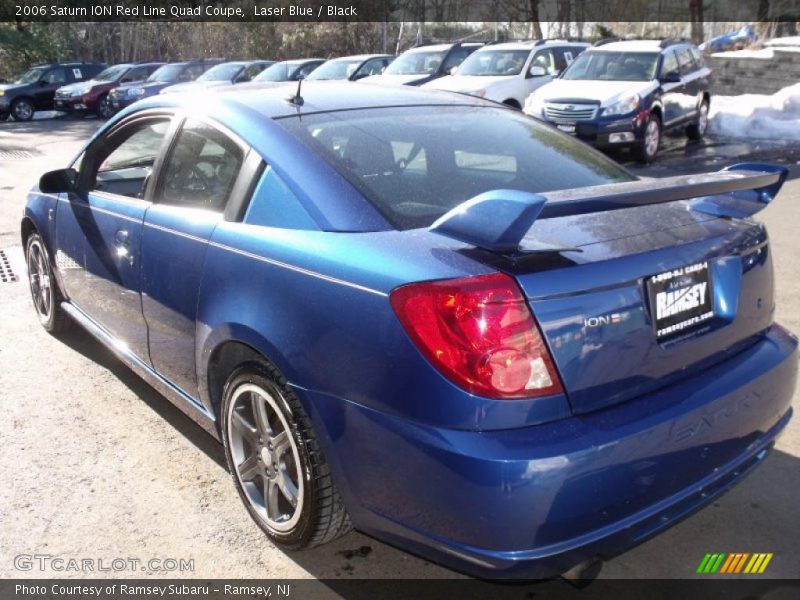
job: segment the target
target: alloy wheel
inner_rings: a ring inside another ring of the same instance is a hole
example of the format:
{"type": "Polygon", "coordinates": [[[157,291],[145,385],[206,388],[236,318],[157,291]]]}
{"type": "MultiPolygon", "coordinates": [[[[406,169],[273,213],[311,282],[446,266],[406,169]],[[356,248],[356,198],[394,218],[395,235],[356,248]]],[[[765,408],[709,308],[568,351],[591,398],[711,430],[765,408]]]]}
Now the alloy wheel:
{"type": "Polygon", "coordinates": [[[304,496],[304,485],[300,470],[301,465],[298,448],[287,421],[278,405],[282,399],[278,390],[268,390],[248,382],[234,390],[231,400],[227,422],[232,460],[236,475],[247,499],[254,511],[268,528],[276,532],[288,532],[298,523],[302,512],[304,496]]]}
{"type": "Polygon", "coordinates": [[[29,244],[27,255],[27,262],[31,294],[37,314],[42,322],[49,321],[53,307],[53,301],[52,276],[47,259],[40,241],[36,239],[29,244]]]}
{"type": "Polygon", "coordinates": [[[657,121],[653,119],[648,122],[645,134],[645,150],[648,157],[654,157],[658,149],[660,138],[660,129],[657,121]]]}

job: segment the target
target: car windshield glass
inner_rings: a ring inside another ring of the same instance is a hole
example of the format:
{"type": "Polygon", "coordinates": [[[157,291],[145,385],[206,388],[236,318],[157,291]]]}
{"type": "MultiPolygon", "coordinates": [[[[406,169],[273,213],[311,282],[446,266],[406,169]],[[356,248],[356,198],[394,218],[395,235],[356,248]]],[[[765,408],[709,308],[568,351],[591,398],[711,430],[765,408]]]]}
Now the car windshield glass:
{"type": "Polygon", "coordinates": [[[363,61],[360,58],[355,60],[335,60],[327,62],[313,71],[308,75],[307,79],[312,80],[341,80],[348,79],[358,68],[363,61]]]}
{"type": "Polygon", "coordinates": [[[260,73],[253,81],[286,81],[290,79],[290,74],[294,72],[298,65],[285,62],[279,62],[269,67],[260,73]]]}
{"type": "Polygon", "coordinates": [[[457,74],[467,76],[512,76],[517,75],[521,72],[530,53],[530,50],[485,50],[471,54],[458,68],[457,74]]]}
{"type": "Polygon", "coordinates": [[[181,64],[173,64],[169,65],[164,65],[151,74],[147,81],[150,82],[168,82],[176,80],[183,69],[185,65],[181,64]]]}
{"type": "Polygon", "coordinates": [[[131,68],[126,65],[118,65],[120,66],[111,67],[104,70],[93,78],[97,81],[114,81],[122,76],[126,72],[131,68]]]}
{"type": "Polygon", "coordinates": [[[210,69],[198,78],[197,81],[230,81],[240,72],[243,67],[243,63],[228,63],[218,65],[210,69]]]}
{"type": "Polygon", "coordinates": [[[40,79],[47,69],[44,68],[34,68],[29,70],[19,77],[15,83],[22,84],[34,83],[40,79]]]}
{"type": "Polygon", "coordinates": [[[314,114],[275,120],[315,151],[357,188],[399,229],[426,227],[450,209],[484,192],[499,189],[521,190],[533,193],[627,181],[634,178],[611,160],[573,138],[518,112],[487,106],[422,107],[382,108],[314,114]]]}
{"type": "Polygon", "coordinates": [[[389,65],[383,74],[392,75],[425,74],[435,73],[438,68],[445,57],[446,51],[426,52],[416,51],[403,54],[400,56],[389,65]]]}
{"type": "Polygon", "coordinates": [[[583,52],[564,72],[560,78],[567,80],[601,80],[624,81],[647,81],[655,79],[659,53],[620,52],[598,51],[596,52],[583,52]]]}

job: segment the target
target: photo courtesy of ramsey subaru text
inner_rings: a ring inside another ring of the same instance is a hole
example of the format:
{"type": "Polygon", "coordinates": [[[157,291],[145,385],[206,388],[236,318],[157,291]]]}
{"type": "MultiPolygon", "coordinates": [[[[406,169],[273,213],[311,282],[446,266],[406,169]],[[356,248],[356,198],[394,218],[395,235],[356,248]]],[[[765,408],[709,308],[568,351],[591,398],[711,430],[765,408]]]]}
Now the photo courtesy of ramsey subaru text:
{"type": "MultiPolygon", "coordinates": [[[[431,560],[483,578],[544,578],[611,558],[708,505],[762,462],[789,421],[798,365],[797,338],[774,321],[773,257],[766,229],[752,217],[777,197],[788,170],[767,164],[734,164],[714,173],[641,180],[596,150],[517,109],[477,97],[402,86],[359,85],[345,81],[308,81],[301,84],[247,83],[204,95],[202,107],[188,94],[153,95],[125,109],[103,125],[73,161],[45,174],[29,195],[21,225],[33,303],[42,326],[54,335],[77,323],[222,443],[235,488],[256,524],[282,549],[304,549],[333,540],[353,528],[431,560]]],[[[596,55],[587,49],[568,70],[596,55]]]]}

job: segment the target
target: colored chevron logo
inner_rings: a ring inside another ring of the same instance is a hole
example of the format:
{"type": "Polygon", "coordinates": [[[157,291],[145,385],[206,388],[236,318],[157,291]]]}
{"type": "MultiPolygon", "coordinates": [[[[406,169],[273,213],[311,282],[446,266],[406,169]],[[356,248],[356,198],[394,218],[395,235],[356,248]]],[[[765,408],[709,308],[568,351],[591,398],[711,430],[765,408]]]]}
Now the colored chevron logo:
{"type": "Polygon", "coordinates": [[[741,573],[748,574],[760,574],[764,572],[767,566],[773,557],[773,553],[707,553],[696,570],[697,574],[737,574],[741,573]]]}

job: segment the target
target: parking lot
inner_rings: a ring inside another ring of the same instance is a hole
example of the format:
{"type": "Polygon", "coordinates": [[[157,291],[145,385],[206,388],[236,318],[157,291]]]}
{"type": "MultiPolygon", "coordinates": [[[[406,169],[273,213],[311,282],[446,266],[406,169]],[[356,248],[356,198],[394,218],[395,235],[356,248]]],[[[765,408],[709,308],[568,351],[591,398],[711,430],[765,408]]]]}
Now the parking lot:
{"type": "MultiPolygon", "coordinates": [[[[5,478],[0,490],[0,577],[57,577],[58,571],[19,571],[13,557],[23,554],[41,554],[71,558],[193,559],[194,571],[168,573],[151,569],[117,576],[168,576],[207,578],[449,578],[456,574],[355,532],[313,551],[287,554],[273,547],[248,517],[228,476],[221,447],[171,404],[121,364],[86,333],[75,331],[61,339],[48,336],[35,320],[22,264],[18,228],[27,190],[44,171],[63,166],[102,122],[93,118],[80,120],[53,119],[0,124],[0,250],[5,250],[19,280],[0,284],[0,404],[5,415],[0,421],[0,470],[5,478]]],[[[769,552],[775,555],[763,577],[796,578],[800,538],[796,492],[800,487],[800,419],[795,417],[770,458],[745,482],[707,508],[662,535],[605,564],[601,578],[689,578],[706,552],[769,552]]],[[[759,214],[770,229],[777,282],[777,319],[791,330],[800,333],[800,234],[800,148],[774,143],[740,143],[712,140],[688,146],[682,138],[668,139],[656,164],[646,168],[634,167],[625,154],[617,156],[639,176],[656,177],[718,169],[733,162],[774,161],[791,166],[792,173],[776,203],[759,214]]]]}

